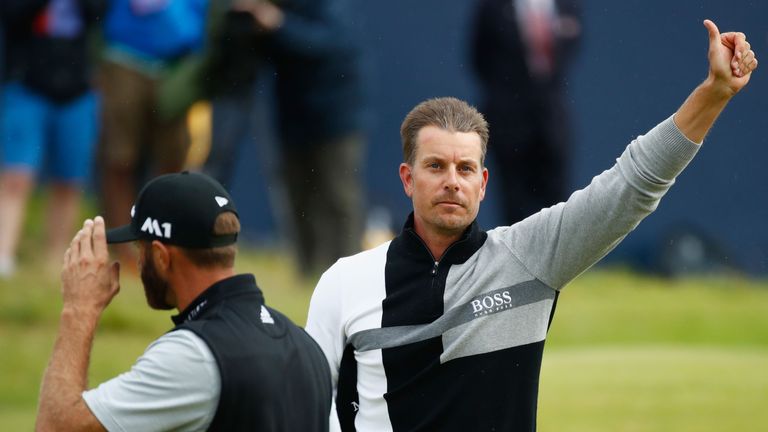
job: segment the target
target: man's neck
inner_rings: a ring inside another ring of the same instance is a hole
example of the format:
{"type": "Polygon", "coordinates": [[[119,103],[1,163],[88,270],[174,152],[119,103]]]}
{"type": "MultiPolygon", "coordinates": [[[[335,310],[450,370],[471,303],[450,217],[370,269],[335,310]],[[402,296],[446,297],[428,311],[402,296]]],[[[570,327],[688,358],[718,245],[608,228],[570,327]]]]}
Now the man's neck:
{"type": "Polygon", "coordinates": [[[168,281],[176,296],[176,306],[179,312],[183,311],[199,296],[212,285],[222,280],[226,279],[235,275],[234,268],[222,268],[202,269],[195,266],[180,273],[168,281]]]}
{"type": "Polygon", "coordinates": [[[439,232],[426,229],[416,217],[414,220],[414,231],[421,239],[425,244],[436,261],[440,261],[442,258],[445,252],[450,246],[461,238],[464,230],[456,232],[439,232]]]}

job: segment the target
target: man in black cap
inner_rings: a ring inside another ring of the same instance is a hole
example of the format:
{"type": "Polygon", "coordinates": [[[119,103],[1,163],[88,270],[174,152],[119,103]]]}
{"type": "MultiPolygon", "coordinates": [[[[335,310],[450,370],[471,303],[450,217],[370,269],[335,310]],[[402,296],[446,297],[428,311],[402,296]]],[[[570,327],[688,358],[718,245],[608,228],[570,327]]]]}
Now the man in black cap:
{"type": "Polygon", "coordinates": [[[216,182],[205,175],[190,173],[162,175],[147,184],[137,198],[129,225],[106,232],[103,217],[87,220],[66,251],[62,273],[63,308],[55,347],[43,380],[36,430],[209,430],[328,431],[331,390],[328,364],[316,343],[302,330],[277,311],[265,305],[263,296],[251,274],[235,275],[233,268],[240,222],[230,195],[216,182]],[[87,391],[88,360],[99,316],[119,290],[119,264],[109,262],[107,243],[135,241],[140,251],[139,266],[148,304],[155,309],[178,309],[173,329],[152,343],[129,371],[87,391]]]}

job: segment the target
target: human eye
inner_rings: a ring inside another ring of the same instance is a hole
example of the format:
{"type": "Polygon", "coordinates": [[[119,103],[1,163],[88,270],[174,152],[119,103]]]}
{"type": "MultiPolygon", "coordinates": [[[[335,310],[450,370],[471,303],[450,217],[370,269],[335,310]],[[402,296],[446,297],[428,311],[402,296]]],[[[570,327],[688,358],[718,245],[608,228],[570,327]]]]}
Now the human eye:
{"type": "Polygon", "coordinates": [[[439,169],[440,167],[440,163],[435,161],[431,162],[430,161],[427,165],[428,168],[433,169],[439,169]]]}

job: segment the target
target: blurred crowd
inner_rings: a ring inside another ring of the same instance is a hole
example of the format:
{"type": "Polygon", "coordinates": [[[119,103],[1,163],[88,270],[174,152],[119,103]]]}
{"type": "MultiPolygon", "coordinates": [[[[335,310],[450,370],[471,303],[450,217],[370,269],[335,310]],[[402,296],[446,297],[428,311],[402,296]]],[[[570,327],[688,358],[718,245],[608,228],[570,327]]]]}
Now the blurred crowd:
{"type": "MultiPolygon", "coordinates": [[[[316,275],[340,257],[359,251],[363,222],[363,203],[361,173],[366,136],[363,114],[363,78],[360,72],[361,51],[351,34],[342,4],[334,0],[4,0],[0,5],[2,33],[2,95],[0,111],[0,278],[14,274],[27,204],[39,178],[48,186],[44,255],[50,269],[56,271],[74,230],[84,189],[92,184],[108,226],[120,226],[130,221],[135,192],[152,176],[194,168],[205,171],[230,188],[238,157],[261,93],[254,90],[263,76],[270,76],[274,97],[270,101],[279,147],[279,179],[286,192],[291,236],[300,270],[307,275],[316,275]],[[189,108],[198,101],[208,101],[212,109],[209,157],[202,167],[189,163],[190,136],[187,124],[189,108]]],[[[130,246],[116,250],[124,263],[135,262],[135,250],[130,246]]]]}
{"type": "MultiPolygon", "coordinates": [[[[0,277],[10,277],[16,268],[28,201],[39,179],[47,187],[44,238],[39,252],[50,271],[55,274],[78,219],[82,192],[91,186],[108,226],[122,226],[130,221],[134,195],[147,180],[159,174],[200,169],[231,189],[244,144],[265,145],[252,136],[259,106],[266,106],[274,123],[276,169],[267,181],[281,185],[284,219],[280,222],[303,275],[314,278],[339,258],[361,250],[366,220],[363,171],[366,142],[366,80],[361,67],[364,52],[351,31],[348,6],[343,0],[4,0],[0,5],[2,87],[0,101],[0,277]],[[210,145],[203,158],[190,156],[190,108],[201,100],[210,106],[210,145]]],[[[565,70],[582,33],[577,0],[479,0],[475,3],[470,54],[481,91],[480,107],[492,124],[491,164],[497,164],[500,173],[503,223],[510,224],[567,197],[568,118],[561,95],[565,70]]],[[[129,245],[115,250],[125,266],[135,262],[135,248],[129,245]]],[[[367,220],[389,225],[392,218],[377,208],[367,220]]],[[[384,240],[393,227],[378,227],[384,240]]],[[[270,205],[266,197],[253,197],[263,203],[270,205]]]]}

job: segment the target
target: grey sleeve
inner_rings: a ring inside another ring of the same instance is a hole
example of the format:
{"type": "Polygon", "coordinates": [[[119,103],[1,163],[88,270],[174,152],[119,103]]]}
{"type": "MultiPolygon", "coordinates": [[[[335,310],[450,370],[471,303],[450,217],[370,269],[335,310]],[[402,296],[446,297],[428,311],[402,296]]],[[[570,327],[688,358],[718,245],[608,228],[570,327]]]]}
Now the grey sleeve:
{"type": "Polygon", "coordinates": [[[500,234],[512,252],[534,276],[551,287],[558,290],[607,254],[650,213],[655,210],[661,198],[673,184],[677,175],[684,169],[697,152],[700,146],[686,138],[679,130],[671,116],[643,136],[638,137],[630,143],[612,168],[593,178],[588,186],[572,194],[567,201],[546,209],[510,227],[499,228],[500,234]]]}
{"type": "Polygon", "coordinates": [[[164,335],[150,345],[131,370],[96,387],[83,393],[83,397],[89,408],[108,431],[194,431],[205,430],[210,424],[217,409],[220,391],[220,379],[216,360],[205,342],[191,331],[179,330],[164,335]]]}

